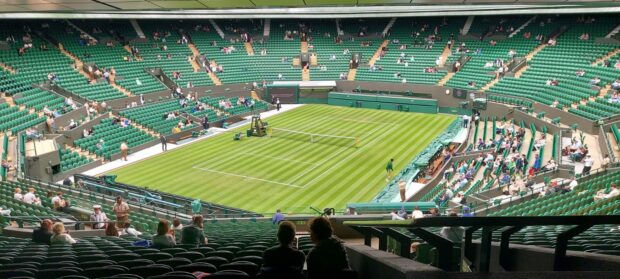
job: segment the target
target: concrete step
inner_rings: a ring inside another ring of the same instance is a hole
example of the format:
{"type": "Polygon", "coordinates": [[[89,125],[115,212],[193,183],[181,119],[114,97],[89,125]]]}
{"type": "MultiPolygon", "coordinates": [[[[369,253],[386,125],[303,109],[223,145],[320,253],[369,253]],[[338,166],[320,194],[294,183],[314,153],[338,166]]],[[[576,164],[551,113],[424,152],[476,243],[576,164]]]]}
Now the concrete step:
{"type": "Polygon", "coordinates": [[[146,37],[142,29],[136,19],[131,19],[130,22],[135,31],[138,36],[138,37],[143,39],[146,38],[146,37]]]}

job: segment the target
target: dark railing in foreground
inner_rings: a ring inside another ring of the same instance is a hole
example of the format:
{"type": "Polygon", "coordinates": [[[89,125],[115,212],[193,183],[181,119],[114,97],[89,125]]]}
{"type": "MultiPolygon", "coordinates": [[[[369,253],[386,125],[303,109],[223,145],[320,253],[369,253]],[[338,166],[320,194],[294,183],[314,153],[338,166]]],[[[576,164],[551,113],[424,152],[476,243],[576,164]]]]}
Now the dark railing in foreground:
{"type": "Polygon", "coordinates": [[[343,223],[364,234],[364,244],[370,246],[372,237],[379,237],[379,249],[387,252],[387,236],[391,237],[400,243],[400,255],[409,258],[410,252],[411,238],[396,229],[405,229],[419,237],[438,250],[438,267],[447,271],[451,270],[451,263],[453,242],[437,234],[431,232],[426,228],[439,227],[465,227],[465,233],[462,245],[461,262],[472,262],[476,249],[472,243],[473,233],[482,228],[477,270],[481,272],[489,272],[493,232],[502,229],[501,234],[499,260],[501,266],[509,271],[509,245],[511,236],[526,227],[531,226],[570,225],[575,226],[559,234],[556,239],[554,257],[554,271],[567,270],[566,255],[568,241],[595,225],[614,224],[620,224],[620,215],[601,215],[599,216],[576,216],[506,217],[438,217],[424,218],[411,221],[351,221],[343,223]]]}

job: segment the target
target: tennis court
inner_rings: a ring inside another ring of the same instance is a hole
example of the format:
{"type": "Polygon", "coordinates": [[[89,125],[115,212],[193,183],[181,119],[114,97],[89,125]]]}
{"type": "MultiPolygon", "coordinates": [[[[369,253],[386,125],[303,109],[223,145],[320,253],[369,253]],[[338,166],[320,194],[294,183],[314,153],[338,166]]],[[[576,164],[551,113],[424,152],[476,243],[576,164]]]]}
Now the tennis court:
{"type": "MultiPolygon", "coordinates": [[[[455,116],[421,114],[336,107],[323,105],[307,105],[265,120],[273,130],[273,136],[244,138],[240,141],[233,141],[233,132],[217,136],[114,171],[119,181],[143,186],[263,213],[269,213],[280,207],[286,212],[308,212],[308,206],[342,208],[348,201],[367,201],[385,186],[385,163],[393,156],[396,160],[395,167],[397,171],[406,164],[452,122],[455,116]]],[[[244,133],[249,124],[234,131],[244,133]]]]}

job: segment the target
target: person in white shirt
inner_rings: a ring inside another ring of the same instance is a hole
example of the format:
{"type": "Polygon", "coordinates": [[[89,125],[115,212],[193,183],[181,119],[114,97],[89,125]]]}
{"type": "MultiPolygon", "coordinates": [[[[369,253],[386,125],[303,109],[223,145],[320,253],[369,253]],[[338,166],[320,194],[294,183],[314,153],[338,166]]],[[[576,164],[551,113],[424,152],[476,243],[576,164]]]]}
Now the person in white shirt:
{"type": "Polygon", "coordinates": [[[412,219],[415,219],[424,218],[424,213],[420,210],[419,206],[416,206],[412,212],[412,219]]]}
{"type": "Polygon", "coordinates": [[[12,210],[10,209],[3,209],[1,206],[0,209],[0,216],[10,216],[12,210]]]}
{"type": "Polygon", "coordinates": [[[569,187],[570,191],[573,191],[578,185],[578,180],[577,182],[576,178],[572,178],[574,179],[569,183],[569,187]]]}
{"type": "Polygon", "coordinates": [[[40,199],[36,197],[34,188],[30,187],[28,190],[28,193],[25,194],[23,198],[23,201],[26,203],[30,204],[41,205],[41,201],[40,199]]]}
{"type": "MultiPolygon", "coordinates": [[[[440,235],[445,238],[453,242],[454,243],[461,243],[463,239],[464,233],[464,228],[462,227],[443,227],[440,232],[440,235]]],[[[457,213],[456,212],[452,212],[448,215],[451,217],[458,217],[457,213]]]]}
{"type": "Polygon", "coordinates": [[[599,190],[595,196],[594,197],[594,201],[598,201],[615,197],[620,195],[620,191],[617,187],[616,184],[612,184],[610,187],[610,189],[609,193],[605,194],[605,189],[599,190]]]}
{"type": "Polygon", "coordinates": [[[128,222],[125,222],[123,230],[120,232],[122,237],[122,235],[139,236],[143,234],[130,226],[132,225],[128,222]]]}
{"type": "Polygon", "coordinates": [[[53,234],[50,239],[50,244],[73,244],[77,242],[77,241],[70,236],[65,230],[64,224],[60,222],[56,222],[53,226],[52,230],[53,234]]]}
{"type": "Polygon", "coordinates": [[[391,220],[403,220],[405,219],[401,217],[397,214],[396,210],[394,210],[390,213],[391,217],[391,220]]]}
{"type": "Polygon", "coordinates": [[[19,188],[15,188],[14,199],[21,201],[23,201],[23,195],[21,194],[22,190],[19,188]]]}
{"type": "Polygon", "coordinates": [[[93,213],[91,213],[90,217],[90,221],[95,223],[92,223],[92,229],[102,229],[106,227],[106,221],[108,221],[108,219],[106,215],[101,209],[101,205],[93,205],[93,213]]]}
{"type": "Polygon", "coordinates": [[[582,175],[588,175],[590,172],[594,163],[594,159],[590,156],[592,155],[587,155],[583,162],[584,162],[584,167],[582,171],[582,175]]]}

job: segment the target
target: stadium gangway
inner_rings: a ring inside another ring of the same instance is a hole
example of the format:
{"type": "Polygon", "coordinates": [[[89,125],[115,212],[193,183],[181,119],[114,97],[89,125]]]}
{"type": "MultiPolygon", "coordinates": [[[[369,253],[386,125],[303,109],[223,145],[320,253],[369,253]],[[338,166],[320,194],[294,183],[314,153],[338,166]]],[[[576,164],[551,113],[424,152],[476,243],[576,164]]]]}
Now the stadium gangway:
{"type": "Polygon", "coordinates": [[[92,191],[99,193],[103,190],[105,195],[112,196],[121,196],[127,199],[134,200],[142,204],[150,204],[154,206],[162,207],[171,209],[176,210],[185,208],[184,206],[179,204],[162,200],[160,196],[152,194],[148,191],[144,191],[144,195],[138,194],[130,191],[122,190],[107,186],[87,180],[80,180],[83,184],[86,187],[92,191]]]}
{"type": "Polygon", "coordinates": [[[400,255],[406,258],[410,257],[411,238],[396,229],[405,229],[419,237],[438,250],[438,267],[447,271],[451,270],[452,250],[454,246],[453,242],[437,234],[431,232],[426,228],[455,227],[465,227],[465,234],[462,246],[462,262],[471,262],[476,250],[472,242],[474,232],[482,228],[479,258],[478,272],[489,272],[492,243],[492,233],[500,229],[505,228],[501,233],[499,259],[499,264],[508,270],[509,264],[509,245],[511,236],[526,227],[533,226],[568,225],[574,227],[563,232],[558,235],[555,242],[554,263],[553,267],[554,271],[566,270],[566,253],[569,240],[595,225],[614,224],[620,224],[620,215],[600,215],[596,216],[541,216],[523,217],[519,216],[497,217],[431,217],[414,220],[392,221],[345,221],[344,224],[351,227],[364,235],[364,244],[370,247],[372,236],[379,238],[379,249],[387,252],[387,236],[391,237],[400,243],[400,255]]]}
{"type": "MultiPolygon", "coordinates": [[[[148,192],[159,196],[162,198],[157,202],[169,202],[175,204],[180,204],[181,208],[185,208],[187,214],[190,214],[190,205],[193,200],[187,197],[172,194],[155,190],[149,190],[148,188],[125,184],[117,182],[110,183],[103,177],[96,177],[79,174],[74,175],[75,181],[87,181],[102,186],[111,187],[117,190],[126,191],[130,193],[141,193],[148,192]]],[[[262,217],[263,215],[253,212],[235,208],[229,207],[223,205],[202,201],[203,209],[203,214],[212,218],[249,217],[262,217]],[[216,211],[224,212],[222,213],[216,213],[216,211]]]]}

